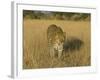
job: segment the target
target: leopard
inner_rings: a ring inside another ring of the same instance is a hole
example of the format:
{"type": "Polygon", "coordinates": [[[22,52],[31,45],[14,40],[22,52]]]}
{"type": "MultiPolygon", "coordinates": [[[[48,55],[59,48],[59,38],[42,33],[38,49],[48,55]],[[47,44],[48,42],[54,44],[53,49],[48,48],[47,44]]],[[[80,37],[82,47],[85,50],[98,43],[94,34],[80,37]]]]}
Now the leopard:
{"type": "Polygon", "coordinates": [[[54,24],[53,24],[49,25],[49,26],[47,30],[47,38],[49,51],[50,57],[53,57],[51,58],[55,57],[55,54],[57,54],[57,57],[60,58],[62,56],[63,52],[63,45],[66,39],[66,32],[63,32],[62,28],[54,24]]]}

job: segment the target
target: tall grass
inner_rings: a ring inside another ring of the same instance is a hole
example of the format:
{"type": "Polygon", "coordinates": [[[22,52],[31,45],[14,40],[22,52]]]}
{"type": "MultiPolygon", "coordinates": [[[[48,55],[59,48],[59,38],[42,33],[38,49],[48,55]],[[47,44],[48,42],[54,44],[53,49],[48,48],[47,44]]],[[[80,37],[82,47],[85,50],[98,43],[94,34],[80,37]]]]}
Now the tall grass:
{"type": "Polygon", "coordinates": [[[91,54],[90,45],[91,47],[90,42],[90,22],[88,21],[72,21],[56,20],[24,20],[23,25],[24,32],[23,41],[24,45],[23,43],[23,68],[26,69],[44,68],[49,68],[62,67],[66,67],[83,66],[87,66],[91,65],[91,56],[90,52],[91,54]],[[62,28],[65,33],[66,31],[66,38],[71,37],[69,36],[73,36],[76,37],[84,42],[84,46],[79,50],[72,51],[66,52],[64,52],[64,53],[60,59],[59,59],[56,57],[55,57],[52,59],[49,55],[48,45],[47,40],[47,32],[46,34],[47,29],[50,24],[56,24],[56,25],[61,27],[62,28]]]}

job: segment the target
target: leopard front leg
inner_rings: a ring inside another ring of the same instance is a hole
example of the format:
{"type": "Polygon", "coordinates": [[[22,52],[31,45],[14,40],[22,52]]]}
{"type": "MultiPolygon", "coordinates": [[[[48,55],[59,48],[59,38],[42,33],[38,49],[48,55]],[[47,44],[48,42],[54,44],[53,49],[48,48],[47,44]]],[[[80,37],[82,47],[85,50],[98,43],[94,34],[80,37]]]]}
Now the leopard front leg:
{"type": "Polygon", "coordinates": [[[53,57],[55,56],[55,52],[54,48],[50,47],[50,57],[54,58],[53,57]]]}
{"type": "Polygon", "coordinates": [[[59,50],[58,53],[58,58],[61,58],[62,54],[62,50],[59,50]]]}

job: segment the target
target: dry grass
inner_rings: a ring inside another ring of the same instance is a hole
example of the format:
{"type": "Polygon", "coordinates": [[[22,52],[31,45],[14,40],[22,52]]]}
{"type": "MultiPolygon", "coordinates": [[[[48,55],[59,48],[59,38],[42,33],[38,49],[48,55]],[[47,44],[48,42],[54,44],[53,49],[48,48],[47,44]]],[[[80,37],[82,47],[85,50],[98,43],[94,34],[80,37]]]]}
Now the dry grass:
{"type": "Polygon", "coordinates": [[[90,45],[90,22],[88,21],[64,21],[58,20],[60,21],[54,20],[24,20],[23,25],[24,29],[23,46],[23,67],[24,69],[45,68],[62,67],[66,67],[83,66],[87,66],[91,65],[91,56],[90,52],[91,54],[90,45]],[[79,51],[67,52],[60,58],[62,59],[59,59],[56,57],[52,59],[50,58],[47,45],[47,37],[46,33],[47,29],[50,24],[55,24],[59,26],[63,29],[64,32],[66,32],[66,37],[72,36],[76,37],[80,39],[84,42],[84,46],[82,46],[82,47],[79,51]]]}

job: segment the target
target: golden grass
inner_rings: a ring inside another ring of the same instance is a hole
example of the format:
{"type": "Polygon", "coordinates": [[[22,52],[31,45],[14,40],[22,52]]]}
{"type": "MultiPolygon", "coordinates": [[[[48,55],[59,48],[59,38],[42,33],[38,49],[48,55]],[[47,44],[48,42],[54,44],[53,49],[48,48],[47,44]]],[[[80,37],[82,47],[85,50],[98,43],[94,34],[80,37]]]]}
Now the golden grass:
{"type": "Polygon", "coordinates": [[[91,26],[89,21],[72,21],[56,20],[24,20],[23,25],[24,32],[22,33],[24,33],[23,40],[23,69],[28,69],[41,68],[45,68],[62,67],[66,67],[83,66],[87,66],[91,65],[91,56],[90,52],[91,54],[90,45],[91,47],[90,42],[90,30],[91,30],[90,26],[91,26]],[[50,58],[48,50],[47,40],[47,36],[46,32],[49,25],[51,25],[52,24],[56,24],[56,25],[61,27],[62,28],[65,33],[66,31],[66,37],[71,36],[72,36],[76,37],[80,39],[84,42],[84,46],[78,51],[68,52],[64,54],[61,58],[62,59],[59,59],[56,57],[52,59],[50,58]]]}

